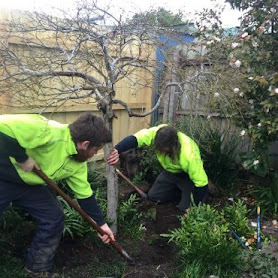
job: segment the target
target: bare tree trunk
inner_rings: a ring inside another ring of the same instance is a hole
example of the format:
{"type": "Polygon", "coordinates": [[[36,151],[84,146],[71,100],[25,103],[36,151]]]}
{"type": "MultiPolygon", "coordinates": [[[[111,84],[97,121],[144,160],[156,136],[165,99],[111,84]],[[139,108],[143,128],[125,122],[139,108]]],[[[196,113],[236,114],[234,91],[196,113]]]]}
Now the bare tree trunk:
{"type": "MultiPolygon", "coordinates": [[[[169,122],[171,123],[175,121],[176,117],[176,112],[178,101],[177,87],[178,86],[175,85],[171,86],[167,86],[166,91],[164,102],[163,121],[164,123],[169,122]]],[[[167,75],[168,82],[177,82],[177,70],[179,59],[179,52],[177,48],[172,56],[173,61],[173,65],[168,72],[167,75]]]]}
{"type": "Polygon", "coordinates": [[[166,91],[163,103],[163,123],[164,123],[168,122],[169,112],[170,95],[170,88],[168,87],[165,89],[166,91]]]}
{"type": "MultiPolygon", "coordinates": [[[[110,227],[113,232],[113,233],[117,233],[117,214],[119,189],[118,188],[118,181],[114,166],[110,166],[107,162],[106,164],[107,184],[107,217],[111,223],[110,227]]],[[[109,116],[105,115],[104,114],[104,119],[106,127],[112,132],[112,123],[113,117],[112,120],[109,116]]],[[[105,157],[108,157],[110,153],[114,146],[110,143],[105,145],[104,149],[104,153],[105,157]]]]}
{"type": "Polygon", "coordinates": [[[176,92],[176,87],[171,86],[173,87],[170,88],[170,96],[168,114],[168,122],[172,123],[175,122],[176,118],[176,113],[178,102],[178,94],[176,92]]]}
{"type": "MultiPolygon", "coordinates": [[[[112,229],[113,233],[117,233],[117,216],[118,196],[118,182],[117,177],[115,171],[115,167],[110,165],[106,164],[107,182],[107,216],[108,218],[112,223],[110,227],[112,229]]],[[[104,148],[105,157],[107,157],[109,154],[112,148],[112,144],[107,144],[104,148]]]]}

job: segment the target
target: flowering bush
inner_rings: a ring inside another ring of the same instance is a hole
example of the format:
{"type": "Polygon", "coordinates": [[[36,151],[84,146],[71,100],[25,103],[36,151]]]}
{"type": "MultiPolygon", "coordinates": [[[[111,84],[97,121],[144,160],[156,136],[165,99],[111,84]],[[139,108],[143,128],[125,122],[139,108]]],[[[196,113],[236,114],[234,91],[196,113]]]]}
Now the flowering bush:
{"type": "Polygon", "coordinates": [[[210,61],[215,61],[215,71],[220,74],[219,81],[212,90],[221,92],[216,99],[215,95],[211,99],[210,107],[215,111],[216,110],[225,115],[232,116],[236,124],[240,129],[239,136],[250,142],[250,148],[248,152],[242,154],[243,166],[248,170],[257,175],[263,177],[269,174],[270,165],[268,152],[270,144],[278,139],[278,134],[278,19],[278,10],[276,1],[272,0],[265,1],[253,0],[249,1],[239,0],[227,0],[234,8],[238,8],[243,10],[247,10],[243,17],[241,27],[232,33],[232,35],[227,35],[227,31],[218,27],[213,29],[210,34],[207,32],[203,34],[205,40],[210,41],[216,35],[223,38],[218,41],[214,41],[214,44],[207,44],[207,59],[210,61]],[[219,61],[223,61],[219,67],[219,61]]]}

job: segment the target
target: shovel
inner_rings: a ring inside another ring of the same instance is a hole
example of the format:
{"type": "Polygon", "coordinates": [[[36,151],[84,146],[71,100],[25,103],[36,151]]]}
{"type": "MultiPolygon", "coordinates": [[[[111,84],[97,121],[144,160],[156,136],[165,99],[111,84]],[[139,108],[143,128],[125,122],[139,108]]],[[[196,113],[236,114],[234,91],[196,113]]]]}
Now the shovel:
{"type": "MultiPolygon", "coordinates": [[[[96,223],[84,210],[80,208],[78,204],[77,204],[66,194],[59,188],[57,184],[45,175],[42,171],[35,168],[32,170],[41,178],[45,181],[48,186],[52,189],[59,195],[70,205],[89,223],[89,225],[93,227],[100,235],[104,235],[106,234],[96,223]]],[[[120,255],[122,255],[130,264],[134,265],[135,263],[134,261],[120,245],[115,241],[110,240],[110,245],[115,249],[116,249],[120,255]]]]}
{"type": "Polygon", "coordinates": [[[259,249],[260,251],[261,247],[261,237],[260,233],[261,227],[261,217],[260,206],[258,206],[257,209],[257,242],[256,246],[257,244],[257,249],[259,249]]]}
{"type": "Polygon", "coordinates": [[[117,174],[120,176],[132,186],[141,197],[144,200],[148,199],[147,198],[147,194],[146,194],[133,183],[132,184],[131,180],[126,177],[120,170],[116,168],[116,170],[115,168],[117,174]]]}
{"type": "Polygon", "coordinates": [[[234,237],[240,244],[242,248],[247,249],[248,249],[248,245],[247,247],[246,245],[241,239],[239,236],[231,226],[229,226],[229,228],[231,232],[234,237]]]}

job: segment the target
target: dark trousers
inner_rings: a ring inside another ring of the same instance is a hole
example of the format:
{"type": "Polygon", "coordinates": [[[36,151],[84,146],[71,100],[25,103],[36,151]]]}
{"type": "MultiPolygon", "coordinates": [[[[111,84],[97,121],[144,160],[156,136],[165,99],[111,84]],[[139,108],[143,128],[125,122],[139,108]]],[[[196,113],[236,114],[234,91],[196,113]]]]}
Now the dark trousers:
{"type": "Polygon", "coordinates": [[[207,193],[207,186],[203,187],[195,187],[194,183],[190,180],[189,176],[185,173],[180,173],[176,174],[165,171],[162,171],[158,176],[155,181],[148,193],[148,199],[153,201],[160,202],[165,202],[177,200],[180,202],[177,206],[179,210],[184,212],[190,205],[190,200],[191,202],[190,196],[192,192],[193,198],[196,205],[205,200],[207,193]]]}
{"type": "Polygon", "coordinates": [[[35,271],[46,271],[51,269],[55,253],[60,241],[63,231],[64,215],[60,204],[53,193],[46,186],[34,185],[28,185],[24,183],[17,183],[0,179],[0,215],[11,202],[15,204],[38,220],[38,229],[33,239],[27,254],[25,265],[28,269],[35,271]]]}

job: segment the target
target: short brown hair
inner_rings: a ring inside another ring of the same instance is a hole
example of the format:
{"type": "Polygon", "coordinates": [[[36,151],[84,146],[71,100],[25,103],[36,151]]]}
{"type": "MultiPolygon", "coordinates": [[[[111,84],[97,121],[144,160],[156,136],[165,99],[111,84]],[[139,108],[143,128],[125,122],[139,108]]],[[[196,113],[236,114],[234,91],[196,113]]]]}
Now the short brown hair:
{"type": "Polygon", "coordinates": [[[69,125],[70,132],[73,140],[76,143],[85,141],[89,141],[91,147],[99,147],[103,144],[107,143],[112,142],[112,136],[110,131],[106,127],[104,122],[101,118],[91,114],[92,113],[85,113],[80,116],[74,122],[69,125]]]}

